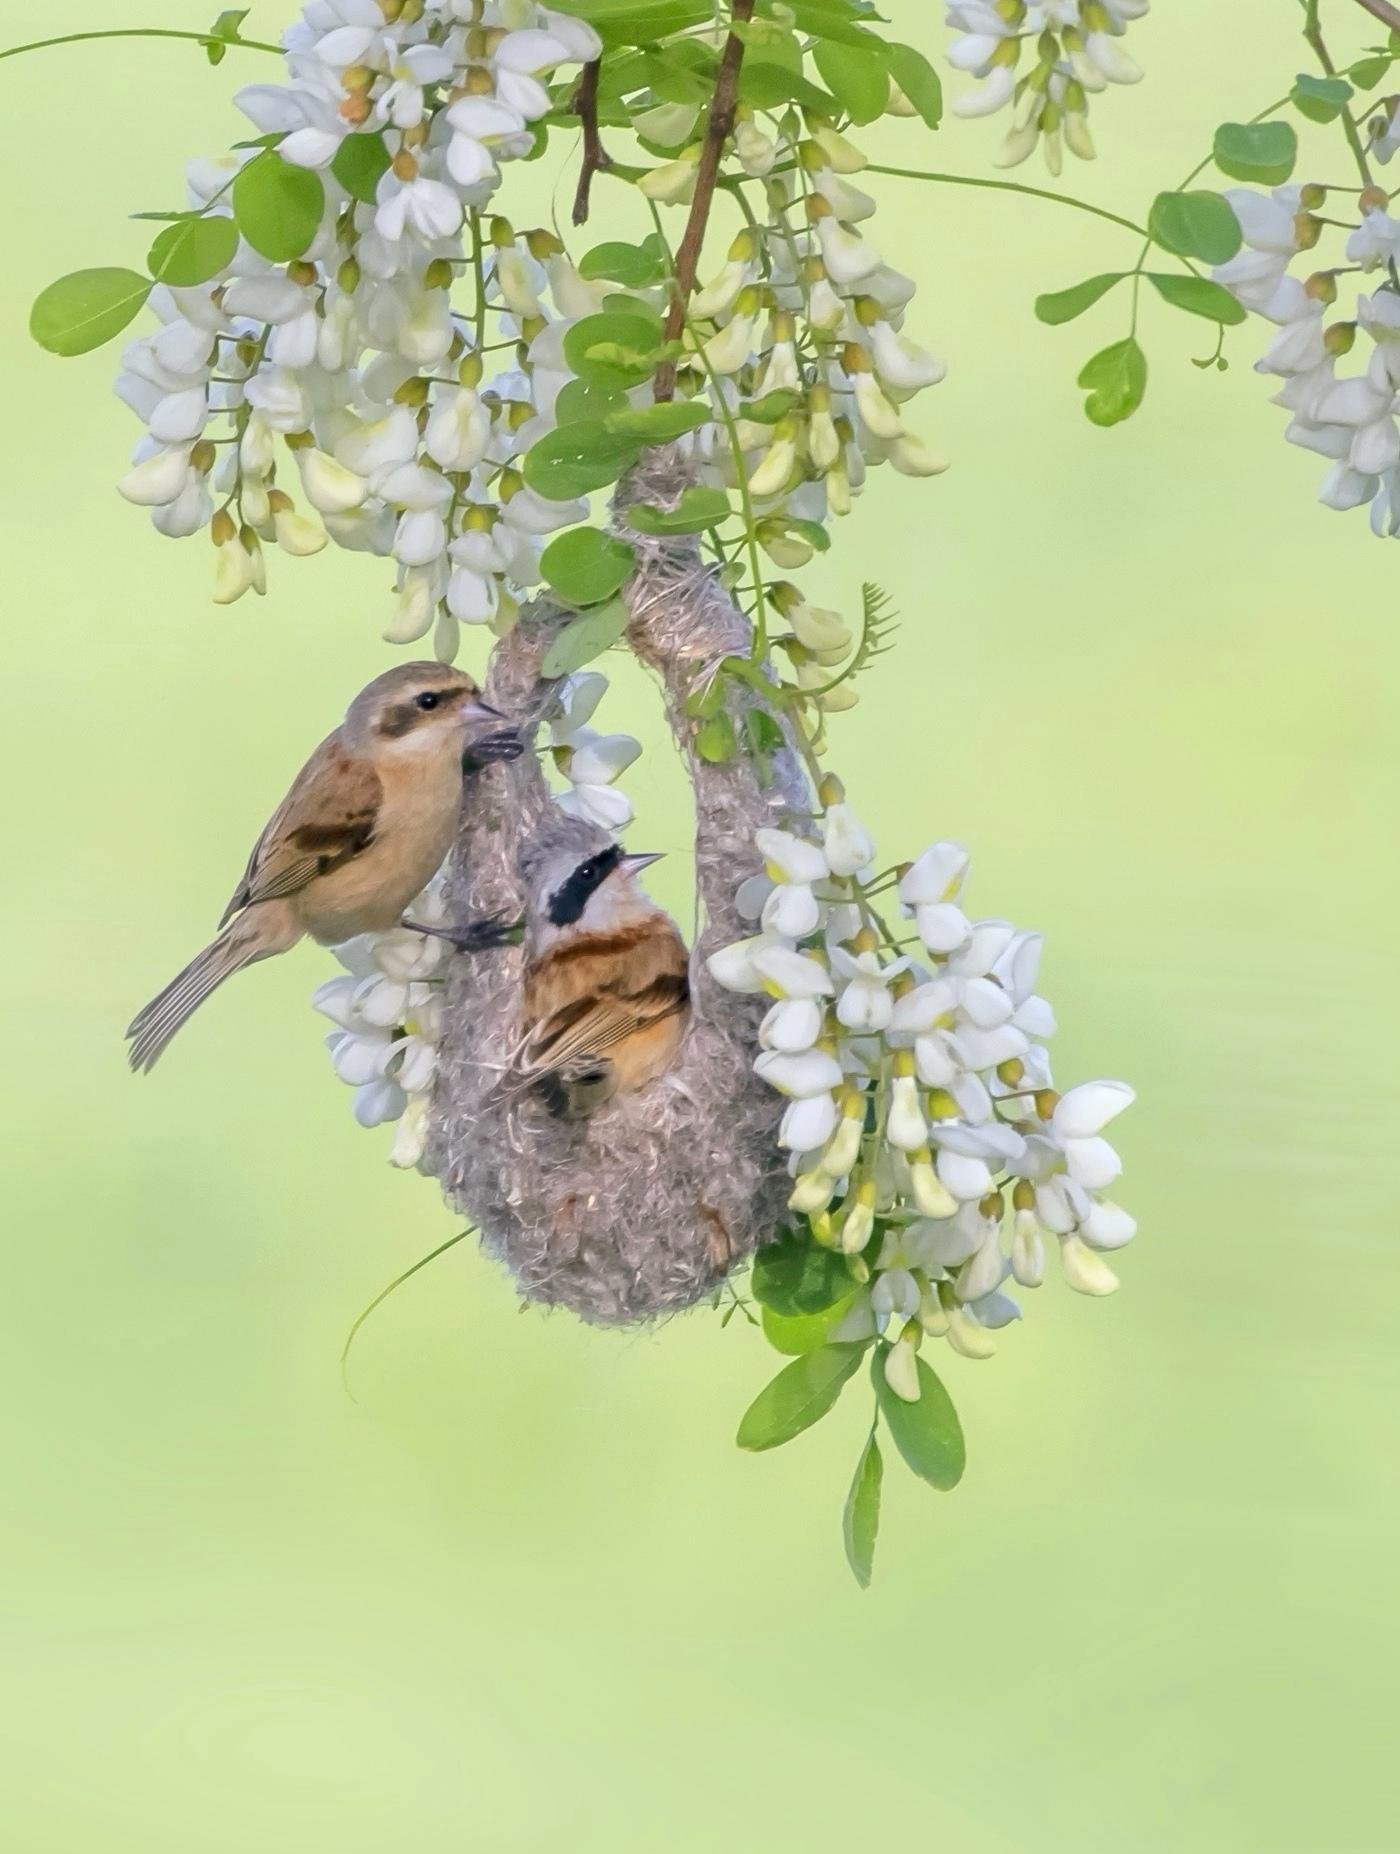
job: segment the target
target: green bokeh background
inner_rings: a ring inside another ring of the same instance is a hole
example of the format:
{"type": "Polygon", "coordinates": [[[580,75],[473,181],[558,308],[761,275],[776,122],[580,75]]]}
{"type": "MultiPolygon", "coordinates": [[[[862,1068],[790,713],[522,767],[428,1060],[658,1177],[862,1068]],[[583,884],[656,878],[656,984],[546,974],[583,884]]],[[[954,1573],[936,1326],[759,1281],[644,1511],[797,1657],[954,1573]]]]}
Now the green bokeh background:
{"type": "MultiPolygon", "coordinates": [[[[207,547],[163,542],[111,490],[135,426],[108,392],[111,355],[61,364],[26,345],[27,302],[56,273],[145,250],[125,211],[177,204],[180,161],[239,133],[228,93],[271,72],[251,53],[210,72],[192,46],[85,46],[0,66],[11,160],[3,324],[6,775],[4,1293],[6,1845],[29,1854],[505,1849],[827,1851],[875,1840],[976,1854],[1134,1849],[1368,1854],[1400,1847],[1394,1787],[1398,1262],[1393,1188],[1397,552],[1312,501],[1321,461],[1287,447],[1243,329],[1227,377],[1193,370],[1206,326],[1148,304],[1149,397],[1132,424],[1104,434],[1082,419],[1072,374],[1123,326],[1119,297],[1066,330],[1036,325],[1030,297],[1134,257],[1133,240],[1089,218],[1018,198],[884,182],[878,242],[920,281],[916,328],[953,366],[920,415],[956,465],[934,484],[884,478],[843,529],[811,596],[849,607],[862,576],[881,579],[905,616],[901,641],[836,728],[836,760],[890,853],[948,834],[974,846],[974,905],[1045,928],[1061,1079],[1122,1073],[1141,1093],[1121,1137],[1140,1235],[1106,1304],[1047,1286],[989,1364],[945,1363],[971,1442],[966,1483],[946,1498],[891,1472],[875,1587],[861,1595],[843,1564],[837,1526],[864,1398],[774,1456],[740,1456],[732,1429],[773,1360],[749,1328],[701,1312],[654,1335],[615,1336],[518,1310],[507,1282],[466,1244],[407,1286],[364,1331],[347,1399],[336,1366],[345,1327],[372,1292],[454,1229],[432,1186],[394,1174],[329,1072],[307,996],[329,965],[309,947],[231,987],[147,1083],[125,1075],[120,1028],[203,937],[285,779],[356,687],[384,664],[385,571],[360,557],[276,563],[270,599],[212,608],[207,547]]],[[[1302,60],[1276,0],[1217,10],[1197,0],[1133,27],[1148,82],[1094,103],[1101,162],[1066,179],[1133,216],[1196,161],[1214,125],[1282,94],[1302,60]]],[[[634,842],[671,851],[657,889],[688,909],[685,798],[649,690],[621,664],[610,718],[648,740],[634,842]]],[[[953,121],[935,142],[903,124],[878,136],[884,159],[982,172],[1000,128],[953,121]]],[[[121,20],[202,28],[213,3],[130,4],[121,20]]],[[[902,5],[904,35],[941,46],[936,7],[902,5]]],[[[9,0],[3,41],[34,37],[50,17],[9,0]]],[[[108,0],[65,6],[63,28],[119,24],[108,0]]],[[[1335,0],[1342,50],[1376,35],[1335,0]]],[[[248,28],[273,37],[284,16],[266,0],[248,28]]]]}

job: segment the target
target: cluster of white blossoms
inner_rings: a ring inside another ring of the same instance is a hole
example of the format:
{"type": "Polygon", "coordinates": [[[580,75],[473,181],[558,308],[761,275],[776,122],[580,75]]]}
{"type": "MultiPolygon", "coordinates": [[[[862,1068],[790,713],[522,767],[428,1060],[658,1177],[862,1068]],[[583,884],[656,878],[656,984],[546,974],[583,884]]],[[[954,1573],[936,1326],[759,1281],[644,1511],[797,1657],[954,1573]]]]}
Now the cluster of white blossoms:
{"type": "Polygon", "coordinates": [[[709,970],[728,989],[772,996],[754,1068],[788,1100],[779,1135],[795,1182],[789,1205],[817,1242],[847,1256],[854,1298],[830,1338],[855,1341],[881,1331],[892,1342],[885,1367],[892,1388],[912,1402],[919,1396],[914,1354],[924,1335],[942,1337],[969,1358],[990,1355],[990,1332],[1020,1315],[1003,1282],[1034,1288],[1045,1278],[1047,1236],[1056,1239],[1065,1280],[1083,1294],[1104,1295],[1118,1283],[1103,1255],[1131,1241],[1137,1225],[1106,1195],[1122,1168],[1102,1129],[1135,1098],[1122,1081],[1097,1081],[1056,1093],[1044,1041],[1056,1028],[1050,1006],[1035,992],[1042,938],[1001,920],[971,920],[959,901],[970,858],[961,845],[937,842],[898,876],[897,891],[918,951],[903,954],[873,906],[875,844],[842,796],[826,804],[818,838],[769,828],[756,837],[767,871],[740,889],[739,905],[761,931],[712,955],[709,970]]]}
{"type": "MultiPolygon", "coordinates": [[[[326,1038],[336,1076],[354,1089],[354,1114],[363,1127],[399,1122],[390,1161],[401,1168],[416,1168],[424,1151],[441,1034],[440,992],[450,948],[448,940],[400,926],[386,933],[363,935],[332,950],[347,974],[324,982],[313,995],[313,1007],[337,1026],[326,1038]]],[[[641,753],[640,743],[626,734],[598,735],[587,724],[609,686],[603,674],[580,671],[558,684],[555,720],[551,724],[552,760],[567,782],[555,799],[562,810],[617,831],[632,820],[631,802],[612,783],[641,753]]],[[[448,925],[441,872],[406,912],[405,918],[434,928],[448,925]]]]}
{"type": "Polygon", "coordinates": [[[1095,152],[1087,120],[1089,94],[1103,91],[1109,83],[1135,84],[1143,73],[1120,44],[1128,23],[1148,12],[1149,0],[947,0],[946,24],[956,35],[947,53],[950,65],[979,79],[978,86],[954,101],[955,113],[965,117],[986,116],[1010,107],[1013,123],[995,160],[1000,167],[1022,164],[1040,143],[1045,164],[1052,174],[1060,173],[1064,147],[1081,159],[1093,159],[1095,152]],[[1033,43],[1033,64],[1019,76],[1024,49],[1033,43]]]}
{"type": "MultiPolygon", "coordinates": [[[[385,636],[404,644],[433,633],[438,656],[452,658],[462,623],[509,628],[522,590],[538,584],[543,537],[585,516],[585,502],[549,502],[524,485],[518,459],[552,424],[553,401],[564,381],[560,324],[597,308],[609,285],[585,284],[548,231],[519,235],[504,218],[482,218],[506,163],[532,150],[532,125],[552,107],[546,77],[598,54],[599,38],[584,22],[523,0],[413,0],[313,0],[286,38],[289,83],[251,85],[236,99],[260,132],[277,140],[275,159],[315,174],[323,201],[319,227],[299,259],[273,263],[242,237],[228,266],[195,288],[157,287],[150,299],[161,328],[127,346],[117,392],[147,425],[120,490],[171,537],[210,529],[218,553],[215,597],[225,604],[266,586],[265,545],[310,554],[327,542],[393,559],[399,600],[385,636]],[[388,162],[366,200],[337,178],[344,140],[360,130],[388,162]],[[453,285],[465,270],[481,283],[471,318],[453,308],[453,285]]],[[[190,206],[210,217],[229,217],[240,173],[265,155],[256,147],[189,168],[190,206]]]]}
{"type": "Polygon", "coordinates": [[[1345,240],[1345,269],[1319,266],[1316,249],[1327,228],[1318,210],[1326,204],[1329,221],[1337,214],[1340,190],[1287,184],[1267,193],[1243,187],[1225,191],[1244,238],[1240,253],[1212,273],[1242,305],[1274,325],[1276,331],[1255,369],[1282,381],[1273,401],[1291,414],[1285,438],[1330,460],[1318,500],[1339,511],[1369,503],[1372,530],[1381,537],[1400,533],[1400,400],[1400,221],[1387,211],[1387,195],[1368,185],[1355,198],[1356,218],[1345,240]],[[1348,312],[1338,307],[1339,286],[1351,272],[1373,280],[1372,289],[1359,289],[1348,312]]]}
{"type": "MultiPolygon", "coordinates": [[[[848,513],[870,466],[886,463],[911,477],[937,474],[948,464],[905,423],[908,401],[945,376],[945,365],[901,332],[915,284],[888,264],[860,228],[875,212],[875,201],[851,181],[868,159],[846,135],[813,114],[788,110],[770,137],[750,122],[736,134],[736,154],[746,173],[763,181],[765,214],[733,239],[724,263],[702,282],[689,304],[690,336],[700,350],[689,377],[723,395],[733,414],[741,462],[725,430],[712,423],[692,440],[709,480],[727,488],[746,483],[762,548],[780,568],[800,567],[812,558],[813,545],[803,528],[848,513]]],[[[694,162],[684,156],[638,183],[654,196],[682,200],[694,182],[694,162]]]]}

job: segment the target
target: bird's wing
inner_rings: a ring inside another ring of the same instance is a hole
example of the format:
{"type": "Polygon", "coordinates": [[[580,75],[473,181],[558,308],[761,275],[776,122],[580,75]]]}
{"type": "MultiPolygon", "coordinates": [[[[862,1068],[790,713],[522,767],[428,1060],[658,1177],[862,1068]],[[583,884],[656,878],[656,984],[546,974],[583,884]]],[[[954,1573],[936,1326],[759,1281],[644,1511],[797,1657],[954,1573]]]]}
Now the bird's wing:
{"type": "Polygon", "coordinates": [[[533,1027],[522,1051],[519,1064],[527,1076],[562,1071],[583,1060],[601,1057],[636,1033],[686,1009],[690,990],[685,969],[644,975],[634,989],[624,979],[560,1007],[533,1027]]]}
{"type": "Polygon", "coordinates": [[[364,851],[373,839],[383,793],[379,776],[369,763],[346,752],[338,730],[324,741],[308,761],[255,846],[243,876],[226,909],[221,924],[248,906],[290,895],[364,851]]]}

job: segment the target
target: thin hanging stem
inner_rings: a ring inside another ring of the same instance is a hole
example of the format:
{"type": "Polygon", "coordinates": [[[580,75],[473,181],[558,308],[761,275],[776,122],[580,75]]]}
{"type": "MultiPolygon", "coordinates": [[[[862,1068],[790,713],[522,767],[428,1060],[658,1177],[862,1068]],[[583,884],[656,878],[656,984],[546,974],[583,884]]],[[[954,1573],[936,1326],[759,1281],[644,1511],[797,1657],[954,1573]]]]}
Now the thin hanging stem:
{"type": "Polygon", "coordinates": [[[62,45],[103,40],[135,38],[155,38],[195,43],[206,47],[243,48],[283,55],[284,48],[277,44],[240,37],[224,38],[212,34],[161,28],[124,28],[97,30],[62,35],[0,50],[0,61],[29,52],[62,45]]]}
{"type": "Polygon", "coordinates": [[[354,1398],[350,1391],[347,1372],[349,1354],[357,1334],[374,1311],[396,1290],[432,1262],[475,1232],[470,1226],[443,1243],[399,1275],[377,1294],[356,1318],[349,1330],[342,1350],[340,1362],[343,1382],[347,1394],[354,1398]]]}
{"type": "Polygon", "coordinates": [[[946,172],[919,170],[871,164],[864,171],[873,174],[930,181],[945,184],[1016,193],[1065,205],[1105,220],[1144,237],[1148,236],[1147,229],[1129,218],[1073,196],[1019,182],[970,176],[946,172]]]}

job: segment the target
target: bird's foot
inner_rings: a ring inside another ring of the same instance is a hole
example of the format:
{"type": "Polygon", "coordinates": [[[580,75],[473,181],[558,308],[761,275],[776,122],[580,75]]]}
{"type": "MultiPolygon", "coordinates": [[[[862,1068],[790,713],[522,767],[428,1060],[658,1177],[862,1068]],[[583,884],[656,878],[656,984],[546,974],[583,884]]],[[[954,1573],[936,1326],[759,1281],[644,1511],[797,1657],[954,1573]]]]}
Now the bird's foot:
{"type": "Polygon", "coordinates": [[[523,920],[508,921],[503,917],[490,917],[458,926],[444,927],[424,924],[405,917],[401,924],[404,928],[446,941],[459,953],[477,953],[520,943],[524,935],[523,920]]]}
{"type": "Polygon", "coordinates": [[[491,764],[518,759],[524,751],[524,743],[518,729],[508,728],[470,741],[464,753],[462,764],[466,773],[491,764]]]}

